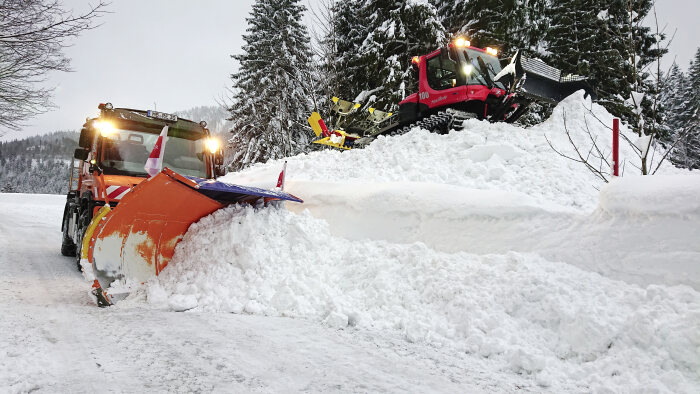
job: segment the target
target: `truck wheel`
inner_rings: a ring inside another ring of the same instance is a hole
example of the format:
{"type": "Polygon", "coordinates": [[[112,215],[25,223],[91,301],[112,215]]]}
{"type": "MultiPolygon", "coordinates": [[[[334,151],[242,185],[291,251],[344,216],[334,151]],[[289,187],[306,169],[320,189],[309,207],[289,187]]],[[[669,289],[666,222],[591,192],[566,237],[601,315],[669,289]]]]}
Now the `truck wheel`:
{"type": "Polygon", "coordinates": [[[64,256],[76,256],[76,245],[73,241],[68,234],[69,228],[68,223],[65,222],[70,219],[66,218],[66,220],[64,220],[62,236],[61,254],[64,256]]]}
{"type": "Polygon", "coordinates": [[[66,235],[64,233],[61,248],[61,253],[63,256],[67,256],[71,257],[76,255],[76,245],[72,243],[71,239],[66,239],[66,235]]]}
{"type": "Polygon", "coordinates": [[[77,227],[77,234],[76,238],[77,240],[75,248],[76,263],[78,271],[82,271],[81,260],[83,237],[92,217],[92,210],[88,209],[81,212],[76,225],[77,227]]]}
{"type": "Polygon", "coordinates": [[[77,235],[78,241],[75,247],[75,251],[76,263],[78,271],[82,272],[81,260],[82,250],[82,239],[85,231],[83,227],[81,226],[77,231],[77,235]]]}

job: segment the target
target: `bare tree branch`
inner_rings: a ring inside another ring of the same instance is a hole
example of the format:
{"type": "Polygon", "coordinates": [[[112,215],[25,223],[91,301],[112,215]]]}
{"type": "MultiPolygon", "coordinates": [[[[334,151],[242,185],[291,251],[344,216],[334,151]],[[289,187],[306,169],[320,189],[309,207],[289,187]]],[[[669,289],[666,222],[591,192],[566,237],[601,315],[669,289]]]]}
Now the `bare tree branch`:
{"type": "Polygon", "coordinates": [[[106,12],[107,3],[101,0],[84,13],[75,15],[72,11],[66,11],[59,0],[0,0],[0,135],[4,134],[2,130],[19,130],[26,120],[52,108],[51,98],[53,91],[52,87],[40,86],[46,81],[48,73],[52,71],[70,72],[70,59],[66,57],[63,50],[69,46],[69,41],[85,31],[98,27],[97,19],[106,12]]]}
{"type": "Polygon", "coordinates": [[[591,172],[602,180],[607,183],[610,181],[604,176],[607,174],[602,171],[602,163],[599,170],[591,164],[588,160],[590,157],[591,152],[595,149],[599,151],[598,147],[591,147],[588,153],[586,158],[584,158],[575,142],[574,142],[572,138],[566,122],[566,116],[564,111],[562,115],[564,123],[565,132],[571,145],[576,153],[578,157],[578,159],[567,155],[563,153],[556,149],[545,134],[545,138],[550,147],[554,152],[563,157],[576,162],[584,164],[591,172]]]}
{"type": "Polygon", "coordinates": [[[674,141],[671,146],[667,149],[654,170],[651,174],[655,174],[658,170],[663,162],[671,151],[673,150],[677,143],[687,136],[688,133],[693,129],[695,125],[694,124],[690,124],[682,131],[674,141]]]}

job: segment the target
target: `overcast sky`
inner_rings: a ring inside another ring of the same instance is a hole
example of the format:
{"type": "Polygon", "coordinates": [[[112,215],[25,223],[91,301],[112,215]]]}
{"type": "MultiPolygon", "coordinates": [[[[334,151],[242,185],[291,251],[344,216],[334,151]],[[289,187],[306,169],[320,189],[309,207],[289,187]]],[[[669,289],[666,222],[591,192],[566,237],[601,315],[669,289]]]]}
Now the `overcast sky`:
{"type": "MultiPolygon", "coordinates": [[[[108,9],[111,13],[102,18],[102,26],[77,38],[67,52],[72,59],[73,73],[57,73],[50,76],[50,85],[56,87],[54,102],[59,108],[31,120],[25,130],[7,133],[2,139],[6,140],[58,130],[79,129],[86,116],[96,116],[98,103],[108,101],[119,106],[172,112],[202,105],[214,105],[230,84],[230,76],[236,66],[230,55],[240,52],[248,14],[253,0],[146,0],[114,0],[108,9]]],[[[677,28],[676,38],[671,46],[671,54],[665,59],[666,67],[675,59],[685,69],[700,43],[700,0],[658,0],[657,7],[660,24],[668,24],[667,30],[671,33],[677,28]]],[[[88,4],[96,1],[80,0],[64,0],[65,7],[79,12],[87,10],[88,4]]]]}

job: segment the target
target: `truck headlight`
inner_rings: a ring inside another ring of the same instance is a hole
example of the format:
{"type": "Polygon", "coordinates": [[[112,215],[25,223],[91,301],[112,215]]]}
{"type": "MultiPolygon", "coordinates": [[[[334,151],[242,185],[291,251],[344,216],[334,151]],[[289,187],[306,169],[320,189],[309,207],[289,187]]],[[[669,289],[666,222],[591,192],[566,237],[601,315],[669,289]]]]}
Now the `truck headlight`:
{"type": "Polygon", "coordinates": [[[112,123],[108,121],[95,121],[95,126],[100,133],[103,137],[108,137],[116,133],[117,131],[113,123],[112,123]]]}
{"type": "Polygon", "coordinates": [[[219,150],[220,146],[220,144],[218,140],[214,138],[210,138],[206,139],[205,144],[206,148],[210,151],[210,153],[214,154],[219,150]]]}
{"type": "Polygon", "coordinates": [[[460,37],[455,40],[455,46],[461,48],[465,47],[470,46],[470,41],[469,41],[462,37],[460,37]]]}

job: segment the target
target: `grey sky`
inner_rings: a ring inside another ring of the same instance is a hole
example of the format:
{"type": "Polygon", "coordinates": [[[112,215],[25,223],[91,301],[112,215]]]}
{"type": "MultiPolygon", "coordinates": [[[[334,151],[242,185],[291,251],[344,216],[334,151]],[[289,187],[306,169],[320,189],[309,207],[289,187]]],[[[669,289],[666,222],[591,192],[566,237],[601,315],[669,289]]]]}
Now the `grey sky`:
{"type": "MultiPolygon", "coordinates": [[[[245,19],[254,0],[202,0],[198,1],[176,0],[114,0],[108,9],[112,12],[102,18],[103,25],[77,39],[67,53],[72,59],[73,73],[59,73],[51,75],[49,83],[56,88],[54,101],[60,108],[31,120],[25,130],[7,133],[2,139],[6,140],[58,130],[79,129],[85,117],[97,114],[97,103],[109,101],[118,106],[151,109],[156,105],[158,110],[171,112],[201,105],[214,105],[217,99],[226,93],[235,64],[229,55],[241,52],[242,36],[246,28],[245,19]]],[[[677,28],[676,38],[671,46],[671,53],[665,60],[666,68],[676,56],[676,61],[685,69],[700,43],[700,23],[696,20],[700,12],[700,2],[684,0],[658,0],[657,7],[660,24],[668,24],[667,30],[670,34],[677,28]]],[[[79,12],[87,9],[88,0],[64,0],[65,6],[79,12]]]]}

